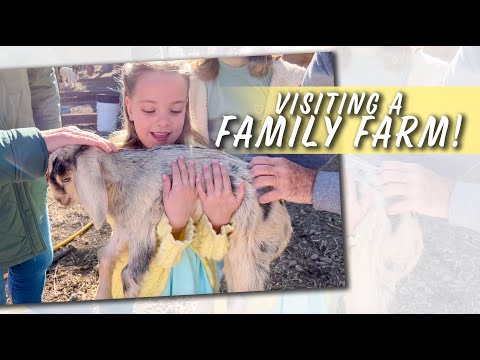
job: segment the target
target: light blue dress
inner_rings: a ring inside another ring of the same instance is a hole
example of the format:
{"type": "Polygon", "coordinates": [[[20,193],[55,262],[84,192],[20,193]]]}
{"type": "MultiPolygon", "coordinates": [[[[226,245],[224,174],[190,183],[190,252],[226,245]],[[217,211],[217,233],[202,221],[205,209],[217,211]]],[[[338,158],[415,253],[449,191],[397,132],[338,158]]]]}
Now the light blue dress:
{"type": "MultiPolygon", "coordinates": [[[[218,76],[213,80],[206,82],[207,94],[207,103],[209,138],[215,140],[222,123],[224,115],[237,115],[238,121],[230,120],[228,129],[233,133],[237,132],[246,115],[252,116],[255,120],[259,120],[263,114],[268,97],[268,91],[264,88],[270,86],[273,74],[270,68],[265,76],[258,77],[252,76],[248,65],[240,67],[232,67],[224,63],[219,58],[219,69],[218,76]],[[245,96],[239,96],[238,87],[252,87],[252,91],[241,93],[245,96]]],[[[223,149],[228,152],[228,148],[223,149]]]]}
{"type": "Polygon", "coordinates": [[[179,263],[171,270],[169,278],[163,291],[160,296],[173,296],[192,295],[211,294],[214,292],[210,284],[206,270],[198,255],[189,246],[183,251],[183,255],[179,263]]]}

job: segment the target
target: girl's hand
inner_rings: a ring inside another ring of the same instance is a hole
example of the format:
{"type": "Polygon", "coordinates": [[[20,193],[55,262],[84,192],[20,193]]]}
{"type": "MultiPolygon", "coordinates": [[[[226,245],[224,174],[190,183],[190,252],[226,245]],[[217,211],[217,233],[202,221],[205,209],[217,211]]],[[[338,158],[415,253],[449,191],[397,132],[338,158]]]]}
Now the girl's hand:
{"type": "Polygon", "coordinates": [[[186,225],[192,213],[198,198],[195,185],[195,165],[193,160],[188,162],[188,168],[182,155],[177,160],[172,162],[172,182],[168,175],[163,175],[163,199],[166,215],[172,228],[172,233],[176,239],[178,235],[186,225]]]}
{"type": "Polygon", "coordinates": [[[213,160],[211,165],[213,174],[213,179],[208,165],[203,165],[203,174],[199,173],[196,178],[196,186],[199,197],[201,201],[203,210],[210,221],[215,231],[219,233],[222,226],[229,223],[233,214],[239,207],[243,199],[245,192],[245,181],[239,185],[237,195],[233,195],[230,178],[227,170],[224,164],[219,164],[217,160],[213,160]],[[206,193],[202,186],[202,179],[205,183],[206,193]]]}

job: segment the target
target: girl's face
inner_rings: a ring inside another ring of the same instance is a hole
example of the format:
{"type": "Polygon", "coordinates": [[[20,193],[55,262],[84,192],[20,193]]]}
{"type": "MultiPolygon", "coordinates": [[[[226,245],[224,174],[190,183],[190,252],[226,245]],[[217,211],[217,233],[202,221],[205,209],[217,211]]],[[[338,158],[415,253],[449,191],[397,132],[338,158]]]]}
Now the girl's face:
{"type": "Polygon", "coordinates": [[[125,104],[130,121],[133,121],[137,135],[145,147],[150,148],[160,145],[174,144],[181,134],[184,124],[188,93],[187,80],[179,74],[159,71],[151,71],[142,74],[139,76],[131,97],[125,96],[125,104]]]}

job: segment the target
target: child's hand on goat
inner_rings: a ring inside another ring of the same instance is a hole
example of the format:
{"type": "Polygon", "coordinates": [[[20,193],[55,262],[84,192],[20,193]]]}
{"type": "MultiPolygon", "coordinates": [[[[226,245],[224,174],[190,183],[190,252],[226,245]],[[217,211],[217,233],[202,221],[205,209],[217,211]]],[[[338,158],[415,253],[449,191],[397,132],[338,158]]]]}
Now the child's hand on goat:
{"type": "Polygon", "coordinates": [[[212,174],[208,165],[203,164],[203,173],[197,174],[196,181],[197,192],[201,202],[203,210],[210,221],[215,231],[219,233],[222,226],[230,222],[233,214],[239,207],[243,199],[245,192],[245,182],[240,184],[236,195],[232,192],[231,181],[228,172],[224,164],[220,164],[214,159],[211,164],[212,174]],[[205,182],[206,192],[202,186],[202,182],[205,182]]]}
{"type": "Polygon", "coordinates": [[[186,164],[184,157],[180,156],[177,160],[172,162],[172,181],[168,175],[163,175],[163,200],[166,214],[172,229],[172,233],[175,238],[178,238],[179,233],[184,229],[192,213],[198,198],[195,185],[195,166],[194,161],[190,161],[186,164]]]}

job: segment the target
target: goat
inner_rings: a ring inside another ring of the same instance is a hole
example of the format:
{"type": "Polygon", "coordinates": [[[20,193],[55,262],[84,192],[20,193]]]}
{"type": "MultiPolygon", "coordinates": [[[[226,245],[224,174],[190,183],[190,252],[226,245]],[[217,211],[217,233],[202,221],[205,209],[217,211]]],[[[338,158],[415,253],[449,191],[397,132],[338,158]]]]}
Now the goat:
{"type": "MultiPolygon", "coordinates": [[[[342,295],[330,294],[332,303],[336,301],[342,312],[351,313],[386,313],[394,297],[397,286],[417,265],[424,248],[422,232],[418,218],[414,214],[408,213],[390,217],[385,210],[385,198],[381,188],[381,180],[378,175],[378,166],[366,161],[368,157],[349,155],[343,157],[343,168],[345,172],[345,200],[347,204],[356,200],[351,197],[362,194],[369,190],[372,191],[372,203],[367,213],[362,216],[362,220],[355,226],[355,234],[347,239],[348,262],[347,267],[351,272],[347,274],[350,285],[347,291],[342,291],[342,295]]],[[[354,211],[346,213],[346,222],[353,218],[354,211]]]]}
{"type": "Polygon", "coordinates": [[[66,87],[74,89],[76,85],[78,80],[78,75],[75,71],[75,70],[70,67],[62,67],[59,69],[59,73],[63,82],[65,86],[66,87]]]}
{"type": "MultiPolygon", "coordinates": [[[[270,264],[286,249],[292,233],[291,220],[285,205],[279,201],[261,205],[258,201],[257,192],[252,184],[253,180],[244,161],[218,150],[191,147],[184,145],[170,145],[147,149],[123,149],[111,155],[93,147],[76,145],[70,145],[59,149],[50,155],[47,176],[52,193],[55,199],[65,206],[80,203],[92,219],[96,229],[100,229],[107,216],[111,219],[112,233],[110,240],[99,252],[99,285],[96,299],[111,299],[111,278],[113,266],[118,255],[128,247],[129,251],[128,263],[121,273],[125,297],[138,297],[142,277],[147,270],[156,247],[155,227],[164,212],[162,197],[162,174],[172,175],[171,162],[182,155],[187,160],[195,160],[197,174],[203,164],[210,164],[214,158],[224,164],[229,173],[234,194],[242,181],[246,181],[246,191],[242,202],[232,218],[236,228],[230,236],[230,246],[224,261],[224,272],[228,292],[263,291],[270,274],[270,264]]],[[[197,203],[197,209],[192,216],[196,220],[202,215],[201,204],[197,203]]]]}

